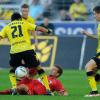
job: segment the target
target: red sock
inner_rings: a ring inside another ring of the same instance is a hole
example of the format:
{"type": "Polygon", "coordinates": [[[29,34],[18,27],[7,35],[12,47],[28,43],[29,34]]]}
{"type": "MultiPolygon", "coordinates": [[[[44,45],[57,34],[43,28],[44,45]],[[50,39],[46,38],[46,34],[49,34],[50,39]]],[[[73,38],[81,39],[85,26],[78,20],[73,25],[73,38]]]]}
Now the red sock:
{"type": "Polygon", "coordinates": [[[6,90],[0,91],[0,94],[4,95],[11,94],[11,89],[6,90]]]}

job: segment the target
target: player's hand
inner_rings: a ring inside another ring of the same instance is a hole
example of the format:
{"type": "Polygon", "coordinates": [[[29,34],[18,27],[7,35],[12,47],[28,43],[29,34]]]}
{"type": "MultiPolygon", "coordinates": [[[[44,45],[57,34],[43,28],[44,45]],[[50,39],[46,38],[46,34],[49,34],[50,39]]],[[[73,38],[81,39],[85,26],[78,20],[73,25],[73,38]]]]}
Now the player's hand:
{"type": "Polygon", "coordinates": [[[88,35],[88,32],[84,30],[79,32],[82,33],[84,35],[88,35]]]}
{"type": "Polygon", "coordinates": [[[84,30],[79,32],[89,37],[94,39],[98,39],[98,36],[92,34],[84,30]]]}

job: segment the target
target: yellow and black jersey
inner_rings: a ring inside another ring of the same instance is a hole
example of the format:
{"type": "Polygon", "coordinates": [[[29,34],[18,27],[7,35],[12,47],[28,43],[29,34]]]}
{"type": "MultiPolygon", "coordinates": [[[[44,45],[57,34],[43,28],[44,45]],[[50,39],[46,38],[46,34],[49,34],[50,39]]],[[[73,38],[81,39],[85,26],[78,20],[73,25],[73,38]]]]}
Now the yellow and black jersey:
{"type": "Polygon", "coordinates": [[[11,47],[10,53],[12,54],[22,52],[28,50],[32,50],[31,42],[30,37],[31,36],[29,31],[34,31],[36,27],[36,26],[37,25],[33,24],[23,21],[19,21],[15,20],[17,21],[13,21],[3,28],[1,32],[0,31],[0,36],[4,38],[6,38],[6,36],[9,40],[11,47]]]}
{"type": "Polygon", "coordinates": [[[22,21],[26,21],[32,24],[35,24],[35,20],[30,16],[29,15],[27,19],[26,19],[22,17],[22,21]]]}

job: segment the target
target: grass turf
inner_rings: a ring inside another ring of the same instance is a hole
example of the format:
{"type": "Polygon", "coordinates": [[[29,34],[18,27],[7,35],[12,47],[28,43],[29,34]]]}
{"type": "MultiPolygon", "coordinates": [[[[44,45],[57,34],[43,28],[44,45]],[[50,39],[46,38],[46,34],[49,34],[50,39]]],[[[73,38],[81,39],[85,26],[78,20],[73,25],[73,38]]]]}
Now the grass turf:
{"type": "MultiPolygon", "coordinates": [[[[21,100],[33,100],[31,99],[36,100],[91,100],[89,99],[94,100],[99,100],[100,98],[100,97],[84,97],[84,95],[90,92],[90,89],[87,81],[86,76],[84,71],[69,70],[65,70],[63,75],[60,78],[61,81],[65,87],[68,91],[69,95],[67,96],[23,96],[15,95],[17,96],[5,95],[0,95],[0,100],[18,100],[16,99],[21,100]]],[[[0,70],[0,90],[6,89],[11,87],[8,76],[8,71],[6,70],[0,70]]],[[[98,88],[100,91],[100,87],[98,84],[98,88]]]]}

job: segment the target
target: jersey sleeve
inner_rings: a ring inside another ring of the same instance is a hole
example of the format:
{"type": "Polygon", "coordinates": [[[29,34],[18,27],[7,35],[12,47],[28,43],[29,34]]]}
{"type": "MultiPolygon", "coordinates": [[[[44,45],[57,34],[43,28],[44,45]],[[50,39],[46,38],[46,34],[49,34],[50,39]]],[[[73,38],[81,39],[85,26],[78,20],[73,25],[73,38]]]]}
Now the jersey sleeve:
{"type": "Polygon", "coordinates": [[[7,36],[7,29],[8,27],[7,26],[5,27],[1,30],[0,35],[2,38],[6,38],[7,36]]]}
{"type": "Polygon", "coordinates": [[[29,31],[35,31],[36,27],[36,25],[35,24],[27,23],[29,22],[26,23],[29,31]]]}

